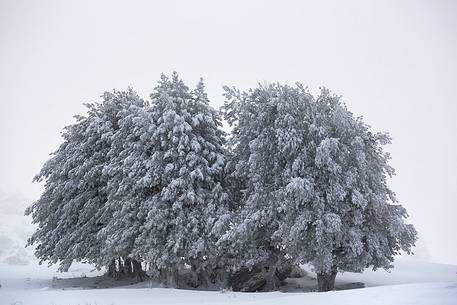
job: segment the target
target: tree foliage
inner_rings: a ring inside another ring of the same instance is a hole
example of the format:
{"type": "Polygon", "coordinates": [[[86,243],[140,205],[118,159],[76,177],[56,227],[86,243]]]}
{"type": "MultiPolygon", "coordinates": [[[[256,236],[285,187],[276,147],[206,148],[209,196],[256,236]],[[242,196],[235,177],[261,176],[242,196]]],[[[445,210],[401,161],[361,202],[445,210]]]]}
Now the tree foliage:
{"type": "Polygon", "coordinates": [[[324,88],[316,99],[300,84],[294,87],[273,84],[259,87],[246,93],[232,88],[225,88],[227,101],[224,107],[226,120],[233,125],[230,149],[234,157],[229,162],[235,180],[244,181],[243,195],[237,225],[223,237],[233,241],[234,251],[242,250],[249,258],[239,263],[251,264],[253,259],[274,255],[288,256],[296,263],[311,263],[318,275],[327,276],[338,271],[360,272],[365,268],[390,268],[394,257],[402,250],[409,253],[416,239],[416,232],[412,225],[405,224],[406,211],[397,201],[394,194],[387,186],[387,178],[394,174],[394,169],[387,163],[391,156],[383,150],[383,145],[390,143],[390,137],[383,133],[373,133],[361,118],[354,117],[337,97],[324,88]]]}
{"type": "Polygon", "coordinates": [[[262,283],[249,283],[254,289],[275,290],[293,265],[311,263],[318,275],[319,290],[332,290],[337,271],[362,272],[366,267],[390,269],[395,256],[402,251],[409,253],[416,239],[416,232],[412,225],[405,223],[406,213],[386,184],[395,171],[389,164],[390,157],[383,147],[391,141],[388,134],[375,132],[359,117],[355,117],[337,97],[324,88],[315,98],[300,84],[289,86],[275,84],[260,86],[247,92],[225,87],[225,103],[221,112],[232,129],[228,140],[222,128],[221,114],[211,107],[202,81],[191,91],[175,72],[170,78],[163,75],[147,102],[131,90],[103,94],[101,103],[87,104],[87,116],[76,116],[76,123],[64,128],[62,145],[45,164],[35,180],[45,182],[43,195],[27,210],[39,227],[29,240],[29,244],[37,244],[36,257],[51,264],[60,263],[60,270],[67,270],[73,261],[83,261],[107,268],[109,275],[143,276],[145,265],[164,282],[177,287],[185,270],[190,285],[197,286],[223,280],[228,284],[250,277],[261,277],[262,283]]]}

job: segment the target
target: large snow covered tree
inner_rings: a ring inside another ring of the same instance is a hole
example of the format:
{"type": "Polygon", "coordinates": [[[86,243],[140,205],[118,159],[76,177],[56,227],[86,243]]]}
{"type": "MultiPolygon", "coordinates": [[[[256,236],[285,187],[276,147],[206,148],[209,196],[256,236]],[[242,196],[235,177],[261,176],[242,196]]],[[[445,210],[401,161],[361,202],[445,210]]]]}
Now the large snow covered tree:
{"type": "Polygon", "coordinates": [[[111,136],[111,146],[107,156],[109,162],[104,166],[102,174],[107,178],[107,199],[104,209],[104,217],[109,219],[106,224],[98,233],[98,238],[104,242],[102,250],[102,258],[111,259],[108,272],[120,277],[124,276],[143,277],[144,273],[141,266],[142,256],[134,253],[134,247],[135,239],[140,235],[140,228],[144,223],[145,216],[139,212],[141,204],[151,197],[151,188],[148,183],[147,158],[151,149],[148,139],[150,132],[154,130],[154,124],[148,110],[148,104],[142,100],[134,97],[130,98],[130,102],[125,103],[119,113],[118,127],[111,136]],[[121,266],[116,271],[116,265],[121,266]]]}
{"type": "Polygon", "coordinates": [[[51,263],[60,263],[60,270],[68,270],[73,261],[84,261],[92,263],[99,267],[106,265],[113,257],[106,257],[102,255],[105,245],[104,240],[99,238],[99,233],[112,219],[112,214],[106,213],[106,203],[109,196],[107,187],[109,178],[104,172],[111,163],[109,154],[113,141],[113,135],[117,132],[123,111],[128,105],[140,105],[144,102],[131,89],[126,92],[105,93],[102,97],[103,102],[94,104],[87,104],[88,110],[87,116],[76,116],[77,122],[65,128],[63,134],[64,141],[50,159],[45,164],[35,180],[45,182],[43,195],[25,212],[32,215],[33,222],[38,224],[38,228],[29,240],[28,244],[37,244],[36,256],[42,260],[51,263]]]}
{"type": "Polygon", "coordinates": [[[215,241],[221,234],[228,215],[225,202],[227,197],[222,187],[225,160],[224,139],[219,113],[210,107],[202,82],[191,92],[175,72],[170,79],[163,75],[151,98],[151,115],[155,125],[148,135],[149,146],[153,148],[148,154],[147,160],[148,172],[144,182],[151,186],[148,200],[141,205],[140,213],[146,216],[145,223],[141,228],[141,234],[136,240],[136,253],[143,256],[157,270],[168,284],[177,286],[178,271],[186,266],[190,266],[196,277],[196,285],[205,285],[214,275],[214,270],[218,267],[217,252],[215,241]]]}
{"type": "Polygon", "coordinates": [[[283,170],[279,155],[280,148],[277,144],[275,127],[274,122],[276,113],[271,107],[276,107],[274,102],[266,103],[262,102],[271,98],[262,94],[266,93],[258,89],[253,93],[248,93],[233,89],[225,88],[226,103],[223,109],[226,121],[232,126],[232,135],[228,142],[230,153],[226,168],[228,173],[226,180],[234,184],[231,194],[235,202],[236,211],[231,228],[217,243],[226,249],[227,257],[227,263],[231,268],[232,274],[242,273],[229,282],[233,289],[248,290],[270,290],[278,288],[279,282],[276,275],[281,267],[287,260],[287,255],[280,243],[273,239],[274,232],[278,230],[281,219],[278,209],[278,198],[274,198],[276,189],[279,184],[277,180],[282,178],[283,170]],[[255,283],[244,283],[244,287],[238,283],[242,277],[247,278],[250,270],[255,270],[258,275],[253,276],[260,279],[255,283]]]}
{"type": "Polygon", "coordinates": [[[219,250],[214,243],[224,231],[229,221],[227,196],[223,186],[225,160],[224,137],[219,113],[211,108],[202,81],[191,92],[174,72],[171,79],[163,76],[151,98],[151,105],[144,101],[133,91],[105,93],[101,104],[87,104],[89,110],[87,116],[78,116],[76,123],[65,128],[64,142],[44,166],[35,180],[45,181],[45,192],[27,211],[38,225],[38,229],[29,240],[29,244],[37,244],[36,255],[43,261],[61,264],[61,270],[67,270],[73,261],[84,261],[107,267],[109,276],[121,276],[126,274],[143,277],[142,262],[159,271],[170,284],[177,285],[177,272],[190,266],[194,286],[203,285],[209,280],[214,280],[218,269],[222,269],[219,250]]]}
{"type": "Polygon", "coordinates": [[[174,72],[171,78],[163,76],[151,96],[151,103],[145,102],[132,90],[104,94],[102,103],[88,105],[88,116],[78,116],[76,123],[65,128],[64,141],[35,179],[46,183],[43,195],[27,210],[39,227],[29,240],[29,244],[37,244],[36,255],[43,261],[61,264],[60,270],[67,270],[73,261],[87,261],[99,267],[106,266],[110,275],[126,274],[143,277],[142,262],[158,272],[162,280],[172,285],[178,285],[178,272],[186,272],[187,284],[204,285],[229,271],[228,281],[242,282],[247,278],[253,278],[247,290],[268,290],[277,288],[292,264],[311,263],[317,272],[319,291],[332,290],[337,271],[361,271],[365,268],[390,268],[395,255],[402,251],[409,253],[417,234],[411,225],[405,224],[406,212],[387,185],[387,179],[395,173],[388,163],[389,156],[382,148],[391,141],[387,134],[373,132],[361,119],[353,116],[338,98],[324,88],[316,99],[299,84],[295,87],[276,85],[263,86],[247,92],[226,88],[225,118],[233,128],[227,151],[219,113],[211,108],[202,81],[191,91],[174,72]]]}
{"type": "Polygon", "coordinates": [[[221,238],[219,242],[231,245],[231,253],[239,256],[238,264],[252,266],[261,260],[269,262],[269,271],[282,259],[289,258],[295,263],[311,263],[317,274],[319,291],[333,290],[336,273],[342,271],[360,272],[365,268],[390,268],[394,257],[402,250],[409,253],[416,239],[416,232],[412,225],[405,224],[406,210],[396,201],[394,193],[387,187],[387,178],[394,174],[393,168],[388,164],[389,156],[382,147],[390,141],[389,135],[382,133],[374,133],[361,119],[353,116],[339,98],[324,88],[316,99],[300,83],[295,87],[273,84],[245,92],[232,88],[226,88],[225,118],[233,127],[230,143],[231,157],[228,166],[233,180],[243,181],[236,225],[221,238]]]}

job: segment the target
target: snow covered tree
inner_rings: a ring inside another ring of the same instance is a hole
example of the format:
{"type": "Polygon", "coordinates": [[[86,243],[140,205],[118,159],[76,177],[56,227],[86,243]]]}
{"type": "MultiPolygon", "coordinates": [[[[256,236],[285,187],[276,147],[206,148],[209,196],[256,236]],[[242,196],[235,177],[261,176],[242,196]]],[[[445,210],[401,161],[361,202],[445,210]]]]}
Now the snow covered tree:
{"type": "Polygon", "coordinates": [[[106,212],[106,203],[109,196],[107,187],[109,177],[104,173],[111,162],[109,153],[113,142],[113,136],[119,129],[119,122],[122,118],[123,110],[132,105],[140,105],[144,102],[130,89],[126,92],[104,93],[102,103],[86,104],[88,108],[87,116],[76,116],[77,122],[65,128],[63,134],[64,141],[36,177],[35,181],[45,181],[44,191],[39,200],[26,210],[26,214],[32,214],[33,222],[38,224],[38,229],[28,241],[28,245],[37,244],[35,255],[43,261],[47,261],[51,264],[60,262],[60,270],[67,271],[73,261],[84,261],[92,263],[99,267],[106,266],[114,257],[104,257],[102,253],[105,246],[104,240],[100,238],[99,233],[112,219],[112,214],[106,212]]]}
{"type": "Polygon", "coordinates": [[[300,83],[295,87],[273,84],[242,93],[235,89],[226,88],[227,101],[224,107],[226,119],[233,125],[231,151],[235,157],[231,160],[232,176],[245,182],[237,225],[218,242],[227,242],[232,245],[232,252],[242,254],[239,264],[252,265],[258,261],[270,258],[270,262],[286,257],[297,263],[311,263],[317,274],[319,291],[333,290],[336,273],[342,271],[360,272],[365,268],[390,268],[394,257],[402,250],[408,253],[416,239],[416,232],[412,225],[405,224],[406,211],[396,200],[394,194],[387,186],[387,178],[395,173],[388,163],[389,155],[381,147],[390,142],[389,136],[382,133],[373,133],[361,118],[355,118],[337,96],[331,95],[327,89],[322,89],[321,93],[315,100],[300,83]]]}
{"type": "Polygon", "coordinates": [[[238,208],[233,219],[234,225],[217,243],[227,248],[228,262],[235,276],[235,280],[230,281],[232,286],[237,285],[238,278],[237,273],[246,273],[253,269],[262,274],[257,276],[260,280],[255,283],[246,283],[247,288],[239,286],[241,290],[268,290],[277,289],[282,278],[278,277],[285,265],[290,264],[287,254],[279,241],[273,238],[282,220],[278,207],[280,203],[276,191],[283,178],[283,163],[288,161],[288,157],[280,154],[281,148],[278,143],[275,121],[277,114],[276,106],[279,101],[271,96],[268,91],[259,89],[248,93],[225,87],[227,100],[223,108],[226,120],[233,127],[232,136],[229,140],[230,157],[227,164],[228,179],[231,183],[235,183],[233,195],[235,201],[240,200],[234,205],[238,208]]]}
{"type": "Polygon", "coordinates": [[[193,92],[187,88],[175,72],[170,79],[163,75],[151,98],[151,112],[154,128],[147,136],[152,149],[147,157],[148,174],[144,182],[151,186],[148,200],[143,202],[139,213],[146,216],[145,224],[141,228],[141,233],[136,242],[136,254],[143,255],[150,264],[159,271],[168,284],[177,286],[178,271],[187,265],[197,277],[195,285],[204,285],[210,280],[217,265],[215,241],[224,227],[227,212],[225,201],[227,197],[222,187],[223,172],[225,162],[224,139],[219,114],[209,106],[208,99],[201,81],[193,92]]]}
{"type": "Polygon", "coordinates": [[[102,250],[102,256],[108,259],[117,258],[111,262],[109,272],[114,272],[114,276],[120,277],[124,276],[131,277],[144,278],[144,272],[141,265],[142,257],[134,254],[135,239],[140,235],[140,228],[144,223],[145,215],[139,213],[141,204],[150,198],[151,190],[148,184],[147,158],[150,151],[148,137],[155,127],[148,110],[149,105],[142,100],[133,96],[128,103],[125,103],[119,113],[118,127],[111,137],[111,146],[107,156],[109,161],[102,170],[107,182],[107,201],[104,208],[104,217],[110,219],[98,234],[99,239],[105,241],[102,250]],[[117,264],[117,270],[113,270],[117,264]]]}
{"type": "Polygon", "coordinates": [[[88,104],[88,116],[78,116],[76,123],[65,128],[64,142],[45,165],[35,179],[46,183],[42,197],[27,210],[39,227],[29,240],[29,244],[37,244],[36,255],[43,261],[60,264],[60,270],[67,270],[73,261],[84,261],[108,268],[108,274],[115,276],[125,275],[143,277],[142,262],[157,271],[168,284],[178,286],[178,271],[189,270],[195,286],[205,285],[228,272],[228,283],[239,285],[247,277],[254,278],[245,290],[269,290],[277,288],[295,263],[311,263],[317,273],[319,291],[332,290],[337,271],[359,272],[366,268],[390,268],[395,255],[402,251],[409,252],[416,239],[416,232],[412,225],[405,224],[406,212],[387,185],[387,179],[395,173],[382,146],[390,142],[389,135],[374,132],[359,118],[355,118],[341,101],[324,88],[316,99],[299,84],[295,87],[275,85],[263,86],[247,92],[226,88],[224,115],[233,128],[227,151],[219,113],[211,108],[202,81],[191,91],[174,72],[171,78],[163,76],[151,96],[151,104],[145,102],[132,90],[104,94],[101,104],[88,104]]]}
{"type": "Polygon", "coordinates": [[[148,263],[151,268],[159,270],[170,284],[177,285],[177,272],[185,266],[190,266],[195,286],[203,285],[216,276],[216,269],[220,268],[219,253],[215,243],[228,224],[227,196],[223,188],[225,158],[224,139],[219,113],[211,108],[202,82],[191,92],[174,72],[171,80],[164,76],[152,96],[152,105],[145,102],[131,89],[126,92],[105,93],[101,104],[88,104],[89,111],[86,117],[78,116],[76,124],[65,127],[64,142],[44,166],[36,180],[45,182],[45,189],[40,199],[27,210],[39,227],[30,239],[28,244],[37,244],[36,255],[43,261],[62,264],[60,270],[67,270],[73,261],[84,261],[92,263],[99,267],[106,266],[110,276],[144,276],[141,262],[148,263]]]}

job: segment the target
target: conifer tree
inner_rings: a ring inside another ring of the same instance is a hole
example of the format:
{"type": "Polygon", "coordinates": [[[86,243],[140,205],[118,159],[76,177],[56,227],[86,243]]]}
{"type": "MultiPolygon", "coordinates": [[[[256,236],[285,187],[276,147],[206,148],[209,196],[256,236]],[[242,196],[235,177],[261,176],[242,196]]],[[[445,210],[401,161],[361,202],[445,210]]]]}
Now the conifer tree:
{"type": "Polygon", "coordinates": [[[141,205],[151,197],[152,188],[149,184],[149,173],[146,165],[152,149],[149,139],[150,133],[154,131],[154,124],[148,110],[148,104],[142,100],[132,95],[129,103],[124,104],[120,112],[121,118],[118,122],[118,129],[112,134],[112,144],[107,156],[110,162],[103,168],[103,174],[107,179],[107,200],[104,210],[104,216],[109,219],[104,227],[98,234],[98,238],[104,242],[102,256],[108,259],[115,258],[115,262],[111,262],[111,269],[118,265],[117,270],[109,270],[116,276],[137,277],[141,279],[145,276],[141,263],[144,258],[140,255],[134,255],[134,248],[135,240],[139,236],[141,227],[144,223],[145,215],[139,212],[141,205]]]}
{"type": "Polygon", "coordinates": [[[360,272],[366,268],[390,268],[394,257],[402,250],[408,253],[416,239],[416,232],[412,225],[405,224],[406,211],[396,200],[394,194],[387,186],[387,178],[395,173],[388,163],[389,157],[382,146],[390,142],[389,135],[382,133],[373,133],[361,118],[355,118],[337,96],[332,95],[324,88],[316,100],[299,83],[295,88],[276,84],[257,88],[246,93],[241,93],[235,89],[226,88],[227,101],[224,107],[226,118],[234,126],[230,142],[234,161],[232,175],[246,182],[241,199],[237,224],[219,242],[229,241],[233,252],[243,254],[240,264],[248,265],[260,259],[290,257],[296,263],[311,263],[317,273],[319,291],[333,290],[336,273],[342,271],[360,272]]]}
{"type": "Polygon", "coordinates": [[[67,271],[73,261],[84,261],[92,263],[99,267],[104,266],[109,259],[102,256],[103,240],[99,239],[98,233],[104,228],[111,219],[111,215],[107,214],[105,209],[108,196],[108,178],[104,173],[110,162],[109,152],[112,145],[113,135],[119,128],[122,112],[126,105],[142,103],[138,96],[131,90],[124,92],[104,93],[102,103],[86,104],[88,111],[87,116],[76,116],[77,122],[65,128],[63,134],[64,141],[50,160],[46,162],[39,174],[35,177],[35,181],[45,181],[44,191],[39,200],[26,210],[26,214],[32,214],[33,222],[38,224],[38,229],[29,240],[28,245],[37,244],[35,255],[42,261],[47,261],[51,264],[60,263],[60,270],[67,271]]]}
{"type": "Polygon", "coordinates": [[[224,202],[226,197],[222,186],[223,172],[225,160],[224,139],[219,114],[209,106],[208,99],[201,81],[195,90],[190,91],[175,72],[170,79],[163,75],[151,98],[151,113],[155,128],[150,139],[154,150],[148,161],[151,183],[157,191],[152,193],[150,199],[143,204],[141,213],[146,214],[146,220],[136,244],[138,253],[144,254],[149,263],[160,271],[166,282],[176,287],[179,270],[188,264],[197,277],[197,285],[204,285],[210,280],[217,265],[216,254],[217,250],[214,242],[223,226],[224,215],[227,213],[224,202]]]}

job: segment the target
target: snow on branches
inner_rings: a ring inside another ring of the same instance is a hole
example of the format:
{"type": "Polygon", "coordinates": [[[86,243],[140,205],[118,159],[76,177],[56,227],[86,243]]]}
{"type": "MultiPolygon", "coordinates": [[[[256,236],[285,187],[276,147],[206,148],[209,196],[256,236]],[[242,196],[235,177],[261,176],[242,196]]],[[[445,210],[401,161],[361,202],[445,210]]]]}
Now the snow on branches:
{"type": "Polygon", "coordinates": [[[52,264],[59,263],[64,271],[75,261],[85,261],[106,269],[111,276],[145,276],[144,269],[165,283],[175,286],[188,285],[199,286],[218,281],[242,290],[275,290],[295,264],[311,262],[318,276],[319,290],[332,290],[337,271],[361,271],[365,268],[390,268],[395,255],[403,251],[409,252],[416,239],[414,226],[405,223],[406,212],[387,185],[387,179],[395,173],[388,163],[390,157],[382,147],[391,142],[388,134],[372,132],[370,127],[352,114],[340,100],[324,88],[315,98],[300,84],[289,86],[273,84],[243,92],[235,88],[224,87],[226,102],[220,113],[211,107],[202,81],[191,91],[175,73],[170,77],[163,75],[147,102],[131,90],[103,94],[101,103],[87,104],[87,116],[76,116],[76,123],[65,128],[63,135],[64,141],[35,179],[45,183],[44,193],[26,212],[32,215],[39,227],[29,240],[29,244],[36,244],[37,257],[52,264]],[[231,134],[227,139],[222,127],[222,115],[232,128],[231,134]]]}

